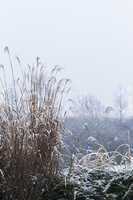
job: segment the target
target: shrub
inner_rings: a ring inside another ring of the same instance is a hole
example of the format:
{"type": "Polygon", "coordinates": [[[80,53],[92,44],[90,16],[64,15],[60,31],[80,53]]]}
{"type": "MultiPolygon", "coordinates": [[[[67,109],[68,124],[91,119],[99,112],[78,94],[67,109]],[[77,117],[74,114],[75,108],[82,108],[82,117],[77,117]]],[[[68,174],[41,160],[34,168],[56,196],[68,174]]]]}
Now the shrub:
{"type": "Polygon", "coordinates": [[[39,58],[36,59],[36,63],[32,66],[28,66],[24,72],[23,67],[19,58],[17,56],[17,61],[22,72],[18,80],[15,79],[15,72],[11,56],[8,47],[4,48],[8,56],[10,62],[11,76],[11,90],[9,87],[9,82],[6,77],[7,76],[5,66],[1,65],[1,70],[3,70],[3,75],[1,79],[2,92],[1,96],[0,117],[0,164],[1,184],[6,183],[6,189],[12,189],[16,194],[18,199],[26,199],[26,195],[28,194],[29,183],[30,183],[29,179],[39,174],[50,177],[57,175],[59,172],[59,150],[61,138],[60,134],[62,126],[61,120],[62,118],[62,107],[64,96],[69,88],[69,79],[60,79],[57,73],[61,71],[60,67],[56,66],[51,70],[48,70],[46,66],[41,63],[39,58]]]}

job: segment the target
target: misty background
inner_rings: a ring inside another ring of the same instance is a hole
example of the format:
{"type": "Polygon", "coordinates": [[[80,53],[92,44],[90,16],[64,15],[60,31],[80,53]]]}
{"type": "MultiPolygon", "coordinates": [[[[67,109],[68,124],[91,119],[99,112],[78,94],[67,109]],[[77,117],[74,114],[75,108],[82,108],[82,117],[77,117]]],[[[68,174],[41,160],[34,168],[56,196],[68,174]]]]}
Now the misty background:
{"type": "Polygon", "coordinates": [[[133,91],[133,24],[132,22],[133,16],[132,12],[133,8],[133,1],[131,0],[84,0],[48,0],[50,1],[42,0],[35,1],[28,0],[19,1],[15,0],[11,1],[7,0],[1,2],[0,11],[0,58],[2,63],[3,55],[3,49],[7,44],[13,53],[19,56],[22,55],[22,60],[27,63],[32,63],[37,55],[45,62],[51,65],[55,65],[57,64],[64,67],[64,75],[68,77],[72,80],[72,94],[76,96],[78,94],[93,94],[98,96],[104,103],[108,104],[112,103],[114,95],[118,86],[121,85],[127,88],[130,97],[130,101],[132,101],[133,91]]]}

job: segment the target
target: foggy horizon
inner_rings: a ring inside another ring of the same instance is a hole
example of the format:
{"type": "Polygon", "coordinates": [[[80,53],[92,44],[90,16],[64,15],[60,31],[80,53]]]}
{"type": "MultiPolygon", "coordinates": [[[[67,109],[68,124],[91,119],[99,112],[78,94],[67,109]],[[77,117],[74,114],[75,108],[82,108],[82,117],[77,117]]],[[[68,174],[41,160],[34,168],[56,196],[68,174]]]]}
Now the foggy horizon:
{"type": "Polygon", "coordinates": [[[24,0],[20,2],[16,0],[12,1],[6,1],[2,2],[0,17],[1,30],[0,31],[0,55],[2,61],[3,48],[7,45],[15,55],[21,56],[23,63],[33,63],[36,56],[40,56],[41,60],[51,65],[59,65],[64,68],[64,75],[72,80],[72,92],[73,96],[85,94],[91,94],[96,96],[107,105],[113,102],[114,95],[119,85],[127,88],[131,97],[133,94],[133,79],[132,75],[133,69],[133,27],[132,20],[133,16],[132,12],[133,8],[133,2],[130,0],[126,1],[122,0],[101,0],[87,1],[89,0],[79,1],[74,0],[63,1],[59,0],[53,1],[28,1],[24,0]]]}

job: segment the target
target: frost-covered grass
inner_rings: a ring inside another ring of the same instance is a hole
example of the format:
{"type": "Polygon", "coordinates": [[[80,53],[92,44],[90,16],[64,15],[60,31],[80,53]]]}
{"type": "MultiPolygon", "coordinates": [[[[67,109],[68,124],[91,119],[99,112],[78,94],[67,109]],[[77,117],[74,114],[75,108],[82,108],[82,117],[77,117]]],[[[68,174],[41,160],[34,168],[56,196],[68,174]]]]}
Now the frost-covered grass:
{"type": "Polygon", "coordinates": [[[104,146],[100,145],[99,146],[98,150],[94,152],[92,152],[82,157],[77,164],[78,164],[85,167],[90,168],[110,168],[116,166],[121,166],[126,168],[126,166],[132,166],[133,162],[131,161],[133,160],[131,154],[130,145],[126,144],[122,144],[124,145],[120,145],[115,151],[109,152],[108,152],[104,146]]]}
{"type": "Polygon", "coordinates": [[[62,114],[62,104],[64,96],[70,86],[68,86],[69,80],[67,79],[60,79],[58,75],[61,69],[57,66],[50,70],[37,58],[33,66],[28,65],[25,70],[19,58],[17,56],[17,61],[20,71],[22,72],[20,77],[16,77],[15,74],[14,63],[11,57],[8,47],[6,47],[5,52],[8,56],[11,75],[6,73],[7,69],[7,66],[1,65],[1,76],[0,81],[1,85],[0,106],[0,174],[1,184],[0,193],[8,191],[13,191],[14,195],[15,195],[13,199],[30,199],[34,188],[32,187],[31,182],[36,180],[36,176],[40,174],[46,177],[51,177],[57,175],[59,172],[59,150],[61,138],[60,134],[62,126],[61,120],[62,114]],[[9,79],[11,79],[11,85],[9,80],[9,79]]]}
{"type": "Polygon", "coordinates": [[[132,194],[133,194],[133,190],[130,189],[133,188],[132,184],[133,178],[133,158],[131,155],[130,146],[127,144],[126,144],[119,146],[115,151],[111,152],[107,152],[107,150],[101,145],[97,152],[94,152],[84,156],[79,161],[75,156],[75,160],[73,155],[72,160],[71,167],[63,171],[66,178],[66,180],[68,180],[74,184],[75,184],[79,185],[75,187],[75,192],[76,196],[75,199],[92,199],[121,200],[126,200],[128,196],[129,198],[131,193],[132,194]]]}
{"type": "Polygon", "coordinates": [[[130,145],[126,144],[120,145],[115,151],[109,152],[107,151],[105,147],[99,144],[99,147],[97,151],[92,152],[85,155],[80,159],[77,156],[73,155],[71,161],[70,166],[66,169],[64,171],[64,175],[70,177],[74,182],[75,177],[78,177],[74,175],[78,175],[80,176],[84,175],[87,171],[87,173],[97,170],[102,170],[110,172],[120,173],[128,171],[131,171],[133,168],[133,158],[131,154],[131,152],[130,145]]]}

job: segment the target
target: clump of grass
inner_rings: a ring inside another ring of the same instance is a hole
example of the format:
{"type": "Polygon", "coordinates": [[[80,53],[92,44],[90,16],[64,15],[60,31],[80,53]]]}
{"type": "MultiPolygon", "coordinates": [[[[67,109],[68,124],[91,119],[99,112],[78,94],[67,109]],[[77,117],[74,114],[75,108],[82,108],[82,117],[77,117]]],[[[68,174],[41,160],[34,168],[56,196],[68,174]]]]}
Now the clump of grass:
{"type": "Polygon", "coordinates": [[[92,153],[90,153],[82,157],[79,161],[79,165],[86,167],[90,169],[93,168],[98,169],[105,169],[107,168],[111,170],[115,170],[116,168],[116,166],[123,167],[125,167],[125,169],[130,166],[132,165],[132,159],[130,145],[128,144],[123,144],[117,147],[117,149],[111,152],[108,152],[106,148],[103,145],[99,144],[98,143],[99,147],[98,150],[92,153]]]}
{"type": "Polygon", "coordinates": [[[47,67],[42,64],[39,58],[36,59],[36,63],[32,66],[28,66],[23,72],[23,67],[19,58],[17,56],[17,61],[22,72],[19,78],[16,79],[12,59],[8,47],[6,47],[4,52],[8,55],[11,72],[11,85],[9,88],[5,66],[1,65],[1,70],[3,71],[3,75],[0,80],[2,89],[0,107],[0,174],[2,182],[6,184],[9,188],[13,188],[18,199],[27,199],[26,195],[28,195],[30,186],[29,183],[29,178],[34,177],[38,174],[49,177],[56,176],[59,172],[59,150],[61,138],[60,134],[62,126],[62,108],[64,96],[69,89],[69,79],[60,79],[57,74],[61,71],[60,67],[56,66],[51,70],[48,70],[47,67]],[[11,92],[8,91],[11,87],[11,92]]]}

